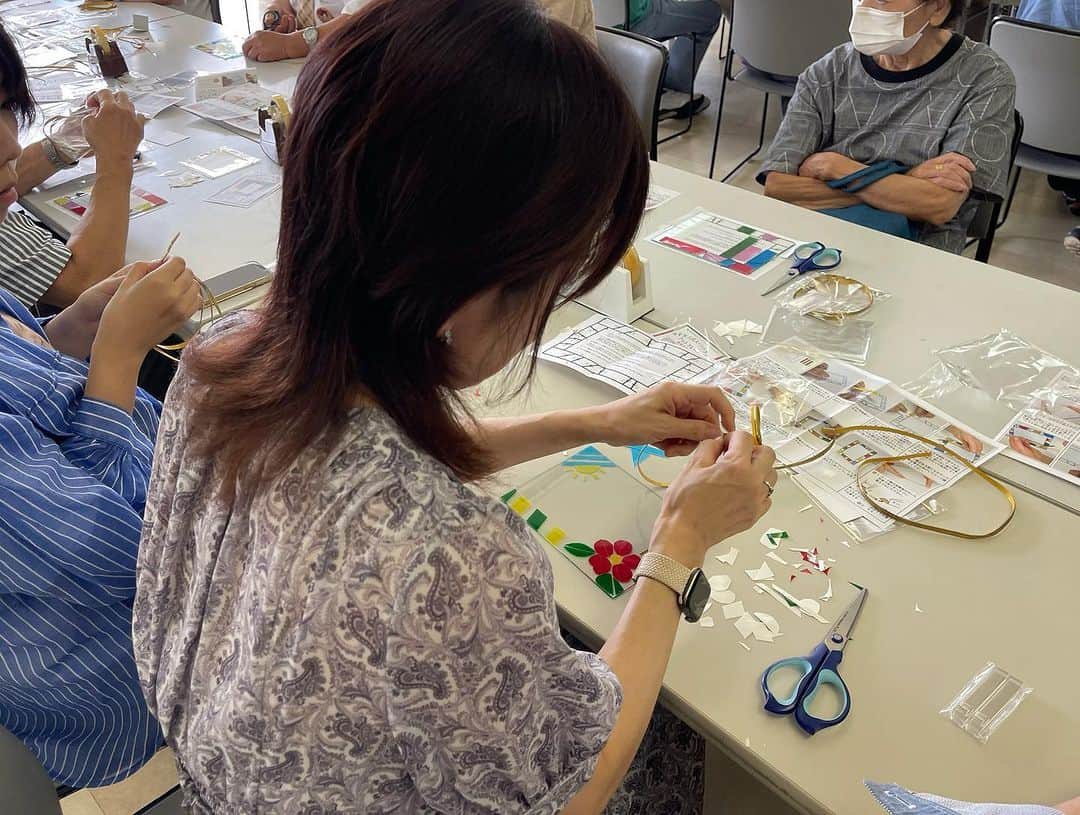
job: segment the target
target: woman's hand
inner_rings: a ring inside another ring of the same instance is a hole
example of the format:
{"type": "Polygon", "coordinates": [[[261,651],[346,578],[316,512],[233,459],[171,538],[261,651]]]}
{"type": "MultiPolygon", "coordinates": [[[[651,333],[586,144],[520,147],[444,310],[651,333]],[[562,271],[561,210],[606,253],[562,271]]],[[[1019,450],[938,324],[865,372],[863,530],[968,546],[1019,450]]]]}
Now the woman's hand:
{"type": "Polygon", "coordinates": [[[771,507],[771,486],[776,484],[775,454],[770,447],[755,445],[751,434],[736,430],[721,439],[708,439],[699,444],[688,464],[667,489],[661,511],[654,527],[650,549],[663,552],[692,568],[700,565],[708,548],[733,535],[751,528],[771,507]]]}
{"type": "Polygon", "coordinates": [[[642,393],[626,397],[595,409],[598,424],[596,440],[616,446],[636,444],[654,444],[670,456],[688,455],[704,440],[717,438],[734,429],[734,412],[722,390],[716,387],[665,382],[642,393]]]}
{"type": "Polygon", "coordinates": [[[961,154],[951,152],[930,159],[908,171],[907,176],[930,181],[950,191],[967,195],[972,190],[972,175],[976,170],[975,165],[966,157],[961,154]]]}
{"type": "Polygon", "coordinates": [[[172,333],[201,306],[201,292],[199,283],[182,258],[173,257],[165,261],[133,263],[117,274],[122,276],[114,292],[103,306],[93,347],[94,354],[103,353],[141,362],[150,348],[172,333]]]}
{"type": "Polygon", "coordinates": [[[64,354],[80,359],[84,359],[89,356],[92,344],[97,332],[102,313],[118,289],[127,273],[129,267],[125,267],[82,293],[73,304],[64,309],[45,326],[44,330],[54,348],[64,354]]]}
{"type": "Polygon", "coordinates": [[[280,33],[276,31],[255,31],[244,42],[242,48],[245,57],[260,62],[270,62],[307,56],[309,51],[308,46],[299,32],[289,33],[280,33]]]}

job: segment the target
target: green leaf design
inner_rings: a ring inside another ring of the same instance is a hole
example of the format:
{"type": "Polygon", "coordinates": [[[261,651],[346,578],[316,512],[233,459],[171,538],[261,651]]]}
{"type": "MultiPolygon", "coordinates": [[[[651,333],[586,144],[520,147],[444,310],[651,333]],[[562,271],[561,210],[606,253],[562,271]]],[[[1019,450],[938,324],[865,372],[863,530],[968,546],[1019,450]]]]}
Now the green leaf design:
{"type": "Polygon", "coordinates": [[[565,552],[576,557],[590,557],[596,553],[593,547],[579,542],[571,542],[562,547],[565,552]]]}
{"type": "Polygon", "coordinates": [[[596,576],[595,581],[602,591],[610,597],[616,598],[624,592],[623,586],[614,578],[611,573],[596,576]]]}
{"type": "Polygon", "coordinates": [[[500,500],[504,503],[508,503],[511,498],[517,493],[517,489],[512,489],[500,496],[500,500]]]}

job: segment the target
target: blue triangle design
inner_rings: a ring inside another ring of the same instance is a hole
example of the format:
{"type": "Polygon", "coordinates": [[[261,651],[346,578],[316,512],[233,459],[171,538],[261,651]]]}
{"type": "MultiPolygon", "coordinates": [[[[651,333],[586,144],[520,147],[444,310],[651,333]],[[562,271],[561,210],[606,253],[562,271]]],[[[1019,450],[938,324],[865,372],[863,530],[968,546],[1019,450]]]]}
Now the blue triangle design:
{"type": "Polygon", "coordinates": [[[664,453],[661,449],[654,446],[645,444],[647,445],[633,445],[629,446],[632,458],[632,462],[635,467],[642,461],[651,457],[665,457],[664,453]]]}
{"type": "Polygon", "coordinates": [[[562,462],[562,466],[567,467],[572,467],[582,465],[588,465],[602,467],[612,467],[616,466],[613,461],[603,454],[595,447],[590,445],[569,456],[562,462]]]}

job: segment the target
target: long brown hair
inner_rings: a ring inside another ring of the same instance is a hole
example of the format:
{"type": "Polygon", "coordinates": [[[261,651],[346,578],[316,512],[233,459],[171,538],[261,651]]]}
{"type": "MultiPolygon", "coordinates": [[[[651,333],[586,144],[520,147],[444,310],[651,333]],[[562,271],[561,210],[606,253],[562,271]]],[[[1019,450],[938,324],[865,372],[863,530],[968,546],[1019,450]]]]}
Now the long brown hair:
{"type": "Polygon", "coordinates": [[[507,304],[507,331],[527,324],[533,364],[543,326],[562,294],[588,291],[612,269],[632,240],[642,213],[648,185],[647,152],[630,103],[594,48],[569,28],[551,19],[531,0],[385,0],[372,4],[314,50],[297,80],[294,118],[284,157],[283,202],[276,274],[261,315],[241,329],[194,347],[184,357],[195,386],[193,404],[196,452],[216,458],[224,489],[231,493],[237,480],[260,482],[279,474],[317,437],[339,433],[358,388],[371,395],[417,445],[468,479],[486,473],[487,457],[465,430],[461,404],[450,389],[449,350],[437,337],[440,327],[461,306],[481,293],[496,291],[507,304]]]}

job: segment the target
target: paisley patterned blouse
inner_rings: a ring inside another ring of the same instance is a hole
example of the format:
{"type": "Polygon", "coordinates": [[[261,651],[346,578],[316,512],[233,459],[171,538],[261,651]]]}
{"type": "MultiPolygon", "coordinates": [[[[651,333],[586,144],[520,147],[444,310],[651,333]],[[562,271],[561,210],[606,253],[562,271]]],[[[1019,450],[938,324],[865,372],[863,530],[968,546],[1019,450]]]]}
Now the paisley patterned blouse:
{"type": "Polygon", "coordinates": [[[138,565],[133,641],[142,687],[176,757],[187,803],[194,813],[552,813],[563,807],[589,778],[617,717],[622,691],[611,669],[596,655],[574,650],[559,636],[550,566],[540,545],[506,507],[459,482],[447,468],[416,448],[384,412],[371,408],[353,410],[343,435],[333,445],[307,451],[277,480],[255,493],[240,492],[231,506],[217,498],[213,462],[189,453],[188,379],[182,364],[163,411],[138,565]]]}

